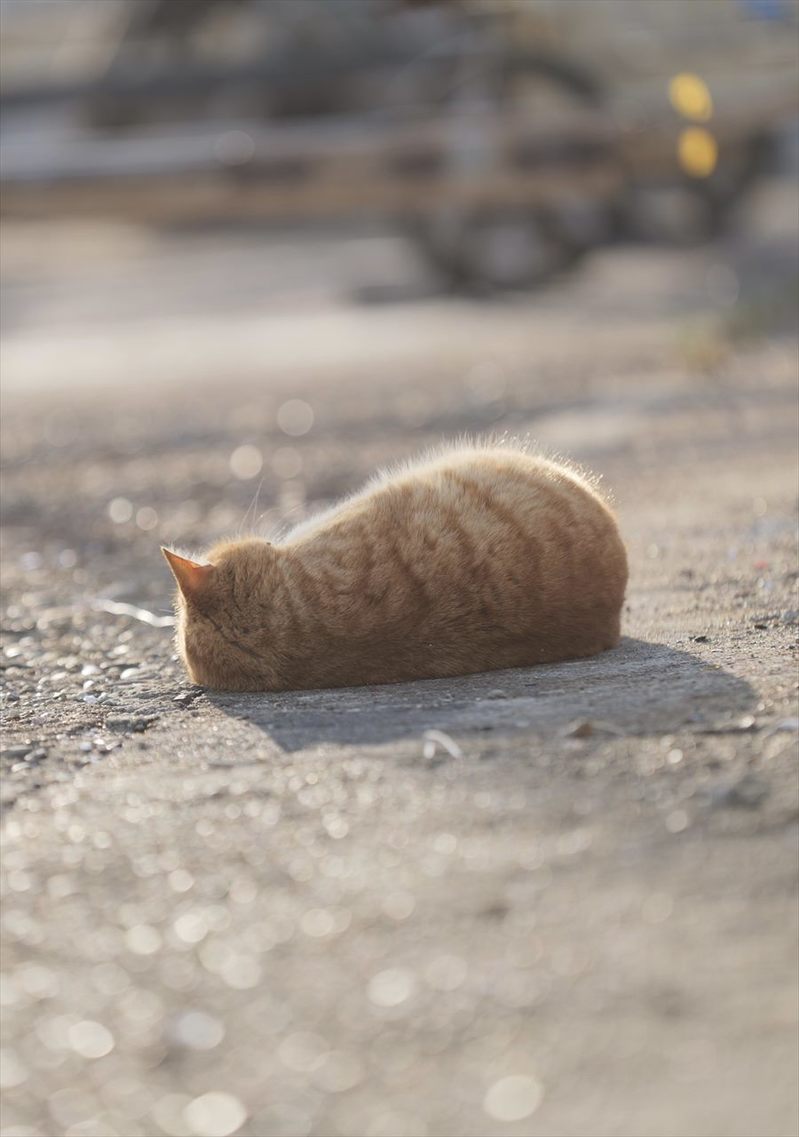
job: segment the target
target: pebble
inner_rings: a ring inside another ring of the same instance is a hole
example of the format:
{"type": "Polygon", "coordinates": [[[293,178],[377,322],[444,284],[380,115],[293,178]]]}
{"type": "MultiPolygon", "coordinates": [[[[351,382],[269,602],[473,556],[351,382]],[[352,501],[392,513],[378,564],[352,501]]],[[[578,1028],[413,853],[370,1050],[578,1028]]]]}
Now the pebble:
{"type": "Polygon", "coordinates": [[[205,1012],[198,1010],[190,1010],[178,1016],[171,1026],[171,1033],[177,1043],[189,1049],[200,1050],[210,1050],[214,1048],[224,1039],[225,1029],[221,1021],[205,1012]]]}
{"type": "Polygon", "coordinates": [[[226,1092],[210,1091],[189,1102],[183,1110],[183,1117],[190,1133],[196,1137],[228,1137],[242,1126],[247,1117],[247,1112],[241,1101],[233,1095],[226,1092]]]}
{"type": "Polygon", "coordinates": [[[3,756],[11,760],[25,759],[31,751],[31,747],[29,743],[28,745],[13,746],[3,751],[3,756]]]}
{"type": "Polygon", "coordinates": [[[138,716],[126,715],[110,715],[107,720],[107,725],[108,729],[118,731],[143,732],[157,719],[157,715],[138,716]]]}
{"type": "Polygon", "coordinates": [[[498,1080],[488,1089],[483,1101],[483,1110],[492,1119],[505,1123],[518,1122],[530,1116],[539,1108],[543,1095],[543,1090],[539,1081],[534,1077],[523,1075],[511,1075],[498,1080]]]}
{"type": "Polygon", "coordinates": [[[584,720],[569,725],[564,731],[564,736],[572,738],[586,738],[590,737],[595,733],[595,729],[592,723],[588,720],[584,720]]]}
{"type": "Polygon", "coordinates": [[[463,752],[455,740],[448,734],[439,730],[431,729],[425,731],[423,735],[423,757],[428,760],[434,759],[439,750],[443,750],[452,757],[458,759],[463,758],[463,752]]]}

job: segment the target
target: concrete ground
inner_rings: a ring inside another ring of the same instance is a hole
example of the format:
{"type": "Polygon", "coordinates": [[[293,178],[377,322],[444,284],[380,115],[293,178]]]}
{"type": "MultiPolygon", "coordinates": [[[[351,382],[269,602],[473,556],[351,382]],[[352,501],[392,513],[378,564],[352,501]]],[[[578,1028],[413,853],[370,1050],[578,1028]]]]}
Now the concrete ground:
{"type": "Polygon", "coordinates": [[[363,1135],[370,1137],[749,1137],[797,1133],[797,474],[796,195],[778,184],[763,189],[726,243],[702,250],[610,249],[545,293],[480,303],[435,297],[403,244],[383,235],[259,240],[250,233],[143,235],[132,230],[8,229],[4,242],[4,836],[3,1137],[363,1135]],[[632,564],[623,644],[593,661],[372,689],[236,696],[192,688],[172,651],[169,575],[157,548],[162,541],[200,549],[225,532],[278,525],[357,486],[376,466],[463,431],[526,434],[599,470],[615,497],[632,564]]]}

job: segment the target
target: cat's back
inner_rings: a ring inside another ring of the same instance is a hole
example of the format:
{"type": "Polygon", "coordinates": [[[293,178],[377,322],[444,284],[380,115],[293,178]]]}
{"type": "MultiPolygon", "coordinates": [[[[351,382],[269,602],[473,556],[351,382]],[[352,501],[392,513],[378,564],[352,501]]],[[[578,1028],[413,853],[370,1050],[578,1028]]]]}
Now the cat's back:
{"type": "Polygon", "coordinates": [[[358,650],[347,664],[348,673],[391,679],[426,672],[440,675],[589,655],[616,643],[619,632],[619,615],[627,578],[626,556],[612,513],[589,482],[565,466],[512,447],[460,447],[378,477],[366,489],[316,521],[286,548],[285,562],[294,597],[302,597],[318,631],[329,637],[330,652],[347,652],[352,641],[358,650]]]}
{"type": "Polygon", "coordinates": [[[444,452],[394,475],[387,474],[375,488],[406,499],[416,493],[422,501],[443,501],[462,508],[464,512],[489,509],[498,498],[512,503],[524,513],[533,513],[556,504],[583,502],[590,509],[607,508],[592,484],[571,468],[526,451],[509,447],[485,447],[471,446],[444,452]]]}
{"type": "Polygon", "coordinates": [[[479,553],[496,552],[498,538],[543,542],[561,532],[566,540],[565,524],[584,539],[599,540],[603,533],[614,535],[617,529],[611,511],[592,483],[571,468],[526,451],[509,447],[469,446],[446,451],[398,470],[383,473],[360,494],[329,515],[321,529],[359,529],[365,525],[375,533],[384,528],[395,535],[402,532],[413,542],[426,535],[427,545],[454,529],[471,538],[479,553]]]}
{"type": "Polygon", "coordinates": [[[543,521],[548,510],[572,515],[579,511],[612,517],[607,506],[591,483],[572,469],[526,451],[508,446],[485,447],[470,445],[446,450],[397,469],[385,470],[357,494],[328,511],[295,528],[286,540],[292,544],[366,525],[421,528],[427,523],[439,526],[445,518],[459,517],[462,522],[477,524],[487,521],[523,524],[543,521]]]}
{"type": "Polygon", "coordinates": [[[442,586],[464,585],[468,591],[504,588],[509,609],[522,596],[556,604],[577,592],[623,594],[627,573],[626,556],[613,514],[593,485],[573,469],[526,451],[508,446],[464,446],[445,451],[399,469],[380,474],[365,490],[319,518],[302,532],[295,547],[307,563],[337,564],[354,581],[364,573],[408,582],[434,596],[442,586]]]}

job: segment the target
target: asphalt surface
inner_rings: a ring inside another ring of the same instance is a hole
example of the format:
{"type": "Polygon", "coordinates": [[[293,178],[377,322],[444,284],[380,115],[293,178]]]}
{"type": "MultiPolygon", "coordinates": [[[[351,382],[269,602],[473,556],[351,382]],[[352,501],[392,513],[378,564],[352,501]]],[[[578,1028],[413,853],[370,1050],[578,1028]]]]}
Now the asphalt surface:
{"type": "Polygon", "coordinates": [[[283,1135],[627,1137],[789,1137],[797,1131],[797,380],[795,196],[776,186],[756,198],[735,237],[710,250],[611,249],[544,294],[478,303],[430,296],[403,246],[381,237],[253,243],[252,235],[80,233],[87,253],[77,276],[68,266],[77,231],[7,232],[4,289],[4,755],[3,1137],[283,1135]],[[197,549],[239,528],[266,531],[357,486],[376,466],[463,431],[526,434],[599,470],[614,495],[630,554],[631,580],[621,647],[591,661],[372,689],[237,696],[192,688],[174,655],[163,541],[197,549]]]}

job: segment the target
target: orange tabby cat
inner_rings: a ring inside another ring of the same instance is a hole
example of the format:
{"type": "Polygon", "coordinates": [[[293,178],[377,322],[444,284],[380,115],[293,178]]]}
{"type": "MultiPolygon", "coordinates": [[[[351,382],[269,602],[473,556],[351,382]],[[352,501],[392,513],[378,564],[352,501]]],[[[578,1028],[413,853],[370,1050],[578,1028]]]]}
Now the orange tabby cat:
{"type": "Polygon", "coordinates": [[[613,515],[591,484],[568,468],[512,447],[469,445],[378,477],[361,492],[299,527],[278,543],[254,539],[217,544],[202,565],[164,550],[178,584],[178,643],[192,681],[217,689],[270,691],[382,683],[446,676],[591,656],[618,643],[627,573],[626,555],[613,515]]]}

